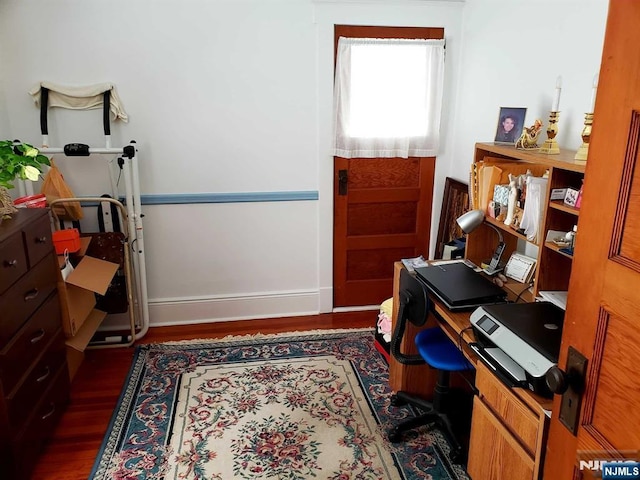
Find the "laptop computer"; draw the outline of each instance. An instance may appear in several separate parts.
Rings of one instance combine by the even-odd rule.
[[[506,292],[479,273],[460,262],[417,268],[415,270],[417,276],[426,286],[434,294],[452,311],[468,309],[483,305],[502,303],[506,302]]]

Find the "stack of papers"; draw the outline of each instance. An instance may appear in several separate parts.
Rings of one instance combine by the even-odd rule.
[[[539,294],[541,299],[552,303],[564,310],[566,310],[567,296],[568,291],[540,291]]]
[[[414,272],[415,268],[425,267],[429,265],[423,257],[423,256],[413,258],[405,259],[401,260],[405,267],[409,272]]]

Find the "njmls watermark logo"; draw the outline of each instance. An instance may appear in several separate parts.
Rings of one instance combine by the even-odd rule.
[[[635,451],[624,451],[618,452],[618,458],[612,458],[610,452],[600,451],[578,451],[578,462],[579,470],[583,471],[587,470],[593,472],[593,476],[605,480],[615,480],[636,479],[640,480],[640,452]]]

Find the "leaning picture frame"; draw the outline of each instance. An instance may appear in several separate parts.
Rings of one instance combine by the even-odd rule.
[[[456,219],[469,210],[469,189],[468,184],[461,182],[450,177],[446,177],[440,218],[434,259],[443,259],[445,246],[449,242],[463,236],[463,232],[457,224]]]
[[[498,122],[495,136],[494,143],[499,144],[509,144],[514,145],[521,135],[524,125],[527,108],[525,107],[501,107],[499,111]]]

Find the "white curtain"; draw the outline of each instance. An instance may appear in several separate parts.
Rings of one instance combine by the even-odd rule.
[[[334,124],[335,132],[334,155],[346,158],[407,157],[435,156],[438,150],[441,110],[443,91],[445,44],[444,40],[378,39],[348,38],[340,37],[338,46],[334,92]]]

